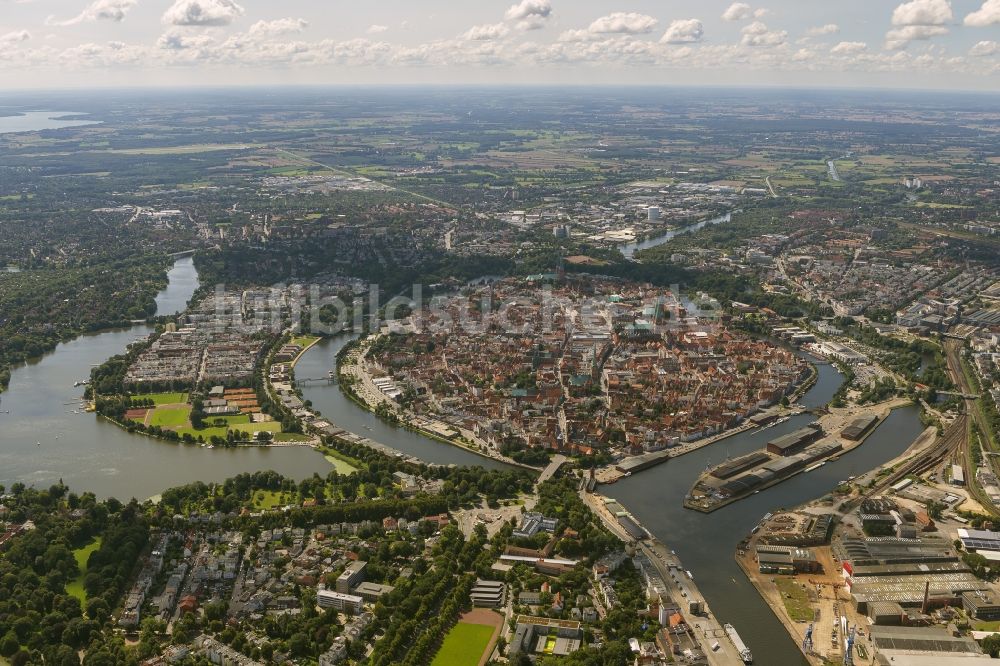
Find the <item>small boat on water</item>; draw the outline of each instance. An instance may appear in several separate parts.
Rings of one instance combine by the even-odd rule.
[[[745,664],[751,664],[753,661],[752,653],[745,645],[735,629],[732,625],[728,623],[724,625],[724,629],[736,648],[739,655]]]

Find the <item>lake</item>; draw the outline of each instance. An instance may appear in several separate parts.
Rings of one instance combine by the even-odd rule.
[[[38,131],[99,124],[99,121],[75,119],[70,117],[84,114],[72,112],[48,111],[30,111],[14,115],[0,116],[0,134]]]
[[[307,447],[212,449],[163,441],[127,432],[80,408],[83,387],[74,387],[76,381],[88,379],[91,367],[124,350],[128,344],[153,332],[151,327],[140,325],[127,329],[82,336],[61,345],[41,358],[13,369],[9,390],[0,395],[0,483],[9,487],[14,481],[45,488],[61,479],[76,492],[92,491],[100,497],[115,496],[122,499],[151,497],[167,488],[196,481],[220,481],[243,472],[272,469],[297,480],[317,472],[324,475],[333,468],[320,454]],[[192,258],[179,259],[169,273],[169,286],[157,296],[158,312],[171,313],[182,310],[199,283]]]

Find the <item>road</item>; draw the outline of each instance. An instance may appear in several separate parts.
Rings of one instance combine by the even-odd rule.
[[[830,176],[832,180],[837,182],[842,181],[838,171],[834,161],[832,160],[828,160],[827,163]]]
[[[536,487],[539,486],[552,477],[562,464],[566,462],[567,457],[558,453],[552,459],[550,463],[542,472],[536,482]]]
[[[778,196],[770,180],[770,176],[765,176],[765,183],[772,197],[777,198]]]
[[[712,614],[707,602],[692,580],[685,578],[684,585],[688,596],[684,597],[670,575],[671,566],[680,571],[684,570],[680,559],[662,543],[655,539],[647,539],[636,544],[649,561],[653,563],[659,575],[668,587],[668,591],[673,600],[682,605],[682,611],[710,665],[715,666],[745,666],[719,621]],[[582,499],[612,533],[625,543],[633,542],[615,518],[608,512],[600,495],[581,491],[580,495]],[[684,611],[682,600],[686,602],[696,601],[701,603],[705,613],[700,616],[696,616]],[[718,641],[719,649],[713,652],[712,645]]]

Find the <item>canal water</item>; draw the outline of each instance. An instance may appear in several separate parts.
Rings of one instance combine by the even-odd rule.
[[[601,486],[599,492],[619,500],[654,534],[674,550],[691,572],[714,613],[721,621],[733,624],[754,655],[756,664],[795,666],[808,664],[799,649],[747,579],[734,560],[735,546],[766,513],[782,508],[790,508],[828,493],[842,480],[873,468],[901,454],[923,430],[916,407],[908,407],[894,411],[860,447],[811,472],[802,474],[708,515],[682,508],[682,501],[697,476],[708,466],[723,462],[727,455],[736,456],[761,448],[769,440],[803,426],[816,418],[810,414],[799,415],[784,423],[767,429],[748,431],[633,476],[610,486]],[[827,404],[840,383],[840,376],[832,365],[820,365],[817,384],[803,397],[802,404],[816,406]]]
[[[646,239],[620,245],[619,248],[625,258],[631,259],[636,252],[658,246],[669,241],[678,235],[696,231],[708,225],[724,223],[731,221],[731,213],[702,221],[692,225],[668,231],[662,234],[658,234]]]
[[[392,426],[353,402],[341,392],[335,381],[300,382],[304,398],[312,402],[313,408],[341,428],[395,448],[429,463],[469,466],[478,465],[491,469],[507,468],[502,462],[480,456],[455,446],[436,441],[405,429]],[[307,351],[296,365],[295,373],[297,380],[308,379],[325,379],[328,372],[336,367],[336,354],[356,336],[346,334],[322,340]]]
[[[100,497],[147,498],[169,487],[197,481],[220,481],[239,473],[271,469],[295,479],[307,478],[315,471],[325,475],[331,466],[321,455],[306,447],[215,449],[172,443],[131,434],[79,408],[83,387],[74,387],[75,382],[89,378],[91,367],[124,350],[128,344],[153,331],[146,325],[86,336],[59,345],[53,352],[13,370],[9,390],[0,395],[0,483],[9,488],[16,481],[44,489],[61,479],[77,492],[92,491]],[[179,259],[169,273],[169,286],[157,296],[158,311],[166,313],[181,311],[199,283],[192,259]]]

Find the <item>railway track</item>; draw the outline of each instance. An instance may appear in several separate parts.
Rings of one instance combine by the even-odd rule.
[[[948,460],[963,455],[966,450],[966,445],[968,428],[967,415],[962,415],[955,420],[935,441],[931,447],[918,455],[907,460],[887,475],[878,480],[874,485],[861,495],[852,499],[849,504],[854,507],[867,499],[883,493],[886,489],[905,478],[912,475],[920,475]]]
[[[970,434],[970,424],[975,423],[981,433],[989,433],[989,427],[980,411],[975,399],[971,397],[975,392],[964,371],[961,356],[963,342],[952,337],[944,341],[943,345],[949,370],[955,384],[964,397],[964,414],[966,433],[966,442],[959,455],[961,464],[966,473],[966,487],[979,503],[993,516],[1000,517],[1000,509],[987,497],[978,483],[975,466],[971,458],[972,438]],[[997,462],[994,456],[984,455],[981,465],[995,474],[997,473]],[[983,442],[984,454],[989,446],[989,438]]]

